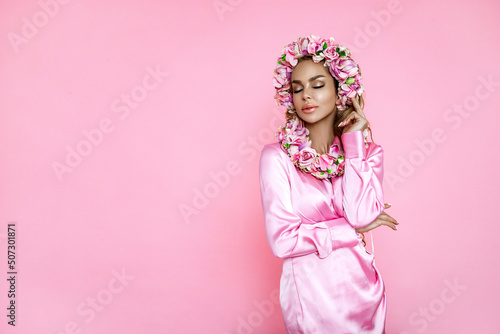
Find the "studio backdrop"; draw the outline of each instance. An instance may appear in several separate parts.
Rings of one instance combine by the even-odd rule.
[[[499,272],[496,256],[499,229],[498,202],[498,133],[500,100],[499,3],[485,0],[452,2],[401,0],[353,1],[247,1],[243,0],[157,1],[1,0],[0,9],[0,334],[45,334],[174,333],[267,334],[285,333],[278,297],[282,260],[273,256],[265,236],[258,175],[259,156],[263,145],[277,141],[275,134],[286,118],[274,101],[273,70],[285,44],[309,34],[332,38],[349,48],[361,70],[366,94],[365,113],[373,131],[373,140],[384,148],[384,198],[392,207],[386,211],[399,221],[398,231],[382,226],[366,234],[367,249],[374,251],[376,265],[382,274],[387,294],[387,333],[496,333],[498,329]]]

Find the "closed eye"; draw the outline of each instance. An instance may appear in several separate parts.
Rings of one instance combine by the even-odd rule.
[[[318,89],[324,87],[324,83],[323,85],[315,86],[312,88]],[[296,94],[302,91],[302,89],[296,89],[298,90],[294,90],[293,93]]]

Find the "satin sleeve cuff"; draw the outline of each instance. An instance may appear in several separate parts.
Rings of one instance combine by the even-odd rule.
[[[366,158],[366,147],[365,147],[363,131],[359,130],[357,131],[342,133],[341,138],[342,144],[345,154],[345,159],[356,158],[360,158],[358,157]]]
[[[350,225],[344,217],[334,219],[325,221],[325,223],[329,229],[332,241],[332,250],[334,250],[343,247],[351,247],[355,246],[359,242],[358,237],[354,227]]]

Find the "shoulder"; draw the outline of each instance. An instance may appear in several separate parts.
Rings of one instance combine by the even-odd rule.
[[[264,145],[261,152],[259,167],[259,173],[261,185],[265,190],[267,187],[284,186],[289,186],[291,181],[291,175],[294,171],[295,168],[291,160],[281,146],[282,145],[278,142]]]
[[[261,153],[261,157],[264,156],[272,155],[273,156],[280,156],[285,153],[282,149],[280,144],[279,142],[275,142],[273,143],[267,144],[263,146]]]
[[[264,145],[261,152],[260,161],[260,167],[261,171],[263,170],[276,169],[286,170],[288,169],[287,165],[287,161],[291,162],[287,155],[282,148],[280,142],[276,142]]]

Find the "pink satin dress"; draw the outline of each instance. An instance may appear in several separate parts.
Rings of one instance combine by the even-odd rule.
[[[342,134],[341,141],[337,136],[334,141],[345,151],[345,170],[342,176],[333,178],[331,183],[328,179],[321,180],[296,168],[289,157],[281,148],[279,142],[265,145],[262,149],[259,168],[261,195],[266,235],[273,254],[283,259],[283,267],[280,282],[280,301],[284,323],[288,334],[320,334],[385,333],[386,301],[385,287],[381,276],[374,264],[374,255],[364,248],[361,236],[354,228],[368,226],[384,209],[383,187],[383,151],[380,145],[369,142],[366,149],[362,130]]]

